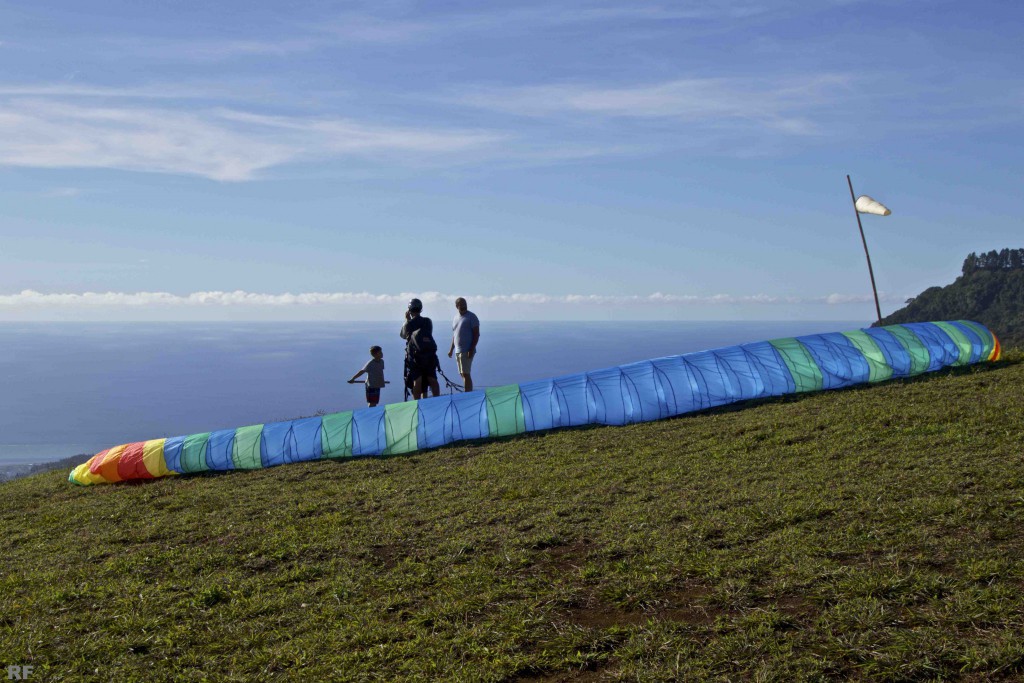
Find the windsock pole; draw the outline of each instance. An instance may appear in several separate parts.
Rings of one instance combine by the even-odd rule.
[[[877,319],[880,324],[882,319],[876,285],[869,253],[860,217],[860,213],[856,206],[856,197],[854,193],[850,176],[847,174],[847,178],[854,209],[867,261],[876,309]]]

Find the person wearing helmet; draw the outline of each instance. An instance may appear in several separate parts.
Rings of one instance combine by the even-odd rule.
[[[437,370],[439,363],[437,356],[437,346],[432,334],[432,320],[421,315],[423,305],[419,299],[413,298],[409,302],[405,317],[406,321],[400,332],[400,337],[406,341],[406,383],[412,394],[413,399],[426,398],[428,386],[434,396],[440,396],[440,391],[437,376]]]

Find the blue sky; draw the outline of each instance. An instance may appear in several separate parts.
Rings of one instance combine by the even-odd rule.
[[[480,314],[500,319],[873,319],[870,286],[845,179],[893,209],[893,216],[864,218],[885,313],[928,286],[951,282],[967,252],[1022,246],[1021,156],[1024,108],[1024,5],[1001,2],[504,2],[384,2],[0,3],[0,320],[75,319],[396,319],[413,293],[447,316],[453,296],[465,295]]]

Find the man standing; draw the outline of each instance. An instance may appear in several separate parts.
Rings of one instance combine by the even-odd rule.
[[[466,392],[473,391],[473,383],[471,375],[472,362],[475,355],[480,333],[480,325],[478,317],[470,311],[465,298],[460,297],[454,302],[458,313],[453,320],[453,336],[451,345],[448,355],[450,359],[455,352],[458,371],[463,380]]]
[[[436,372],[439,365],[437,357],[437,346],[432,335],[432,320],[421,316],[422,303],[418,298],[410,299],[405,316],[406,320],[399,334],[406,342],[406,367],[407,387],[411,389],[413,399],[417,400],[427,396],[426,384],[436,397],[440,395]]]

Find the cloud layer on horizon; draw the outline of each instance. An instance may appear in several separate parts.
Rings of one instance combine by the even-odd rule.
[[[164,292],[114,292],[42,293],[30,289],[14,294],[0,295],[0,309],[54,307],[62,308],[105,307],[300,307],[384,305],[403,306],[413,297],[419,298],[426,304],[450,304],[459,295],[436,292],[407,292],[391,294],[363,292],[319,292],[270,294],[241,291],[205,291],[181,295]],[[712,295],[685,295],[656,292],[648,295],[626,295],[518,293],[489,295],[465,295],[469,302],[487,304],[564,305],[579,306],[680,305],[724,306],[733,305],[818,305],[834,306],[872,302],[873,298],[868,295],[831,294],[813,297],[786,297],[763,294],[745,295],[720,294]],[[886,303],[902,302],[904,298],[884,293],[879,296]]]

